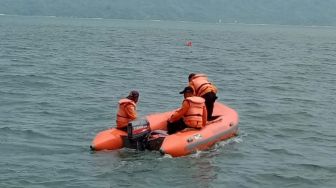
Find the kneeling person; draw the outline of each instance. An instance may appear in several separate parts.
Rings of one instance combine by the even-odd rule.
[[[167,127],[168,131],[168,134],[172,134],[178,131],[182,130],[187,127],[200,129],[206,125],[207,117],[207,111],[205,105],[205,101],[202,97],[198,97],[193,95],[194,92],[192,88],[192,87],[187,86],[180,94],[184,93],[184,99],[182,103],[182,107],[173,113],[173,115],[168,119],[168,123]]]
[[[205,103],[207,110],[207,120],[211,120],[213,119],[212,116],[215,100],[217,99],[216,92],[217,94],[217,89],[213,83],[209,82],[207,76],[204,74],[198,74],[192,73],[188,76],[189,86],[193,88],[195,92],[194,94],[197,96],[199,96],[205,99]]]

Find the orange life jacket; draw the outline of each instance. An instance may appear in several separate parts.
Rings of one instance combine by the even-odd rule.
[[[127,105],[133,105],[135,109],[136,108],[136,104],[132,100],[125,98],[126,99],[121,99],[119,102],[119,109],[117,113],[116,124],[117,124],[117,128],[123,128],[127,126],[129,122],[133,120],[128,115],[125,109]]]
[[[212,91],[215,92],[216,92],[213,88],[211,83],[208,80],[207,76],[204,74],[198,74],[194,76],[191,81],[190,80],[192,86],[194,87],[194,91],[196,96],[202,96],[207,93]]]
[[[187,100],[189,103],[189,108],[183,119],[184,119],[185,124],[189,126],[189,127],[198,128],[202,128],[203,126],[203,108],[205,108],[205,101],[204,99],[200,97],[195,96],[193,97],[189,97],[184,100]]]

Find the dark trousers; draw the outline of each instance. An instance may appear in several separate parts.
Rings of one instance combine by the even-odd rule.
[[[207,111],[207,119],[208,121],[211,120],[212,115],[215,101],[217,98],[216,94],[214,92],[210,92],[208,93],[207,93],[202,96],[201,97],[205,99],[205,103]]]
[[[167,128],[167,133],[169,134],[173,134],[186,128],[187,127],[182,118],[177,121],[172,123],[168,123]]]
[[[117,129],[127,132],[127,127],[122,127],[124,128],[115,128]]]

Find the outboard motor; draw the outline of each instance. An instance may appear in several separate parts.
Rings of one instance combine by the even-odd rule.
[[[150,128],[149,123],[147,120],[144,119],[138,120],[132,122],[128,124],[127,129],[127,137],[122,138],[124,139],[125,147],[140,150],[145,150],[145,149],[147,146],[148,138],[150,134]]]

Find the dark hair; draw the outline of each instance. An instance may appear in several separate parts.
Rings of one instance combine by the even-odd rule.
[[[196,74],[194,73],[190,73],[188,77],[189,82],[193,76],[194,77]]]
[[[180,92],[180,94],[189,93],[193,93],[194,91],[192,87],[188,86],[189,87],[185,87],[183,91]]]
[[[139,96],[139,92],[134,90],[132,90],[129,94],[127,98],[131,99],[131,98],[135,99],[133,98],[138,98]]]

